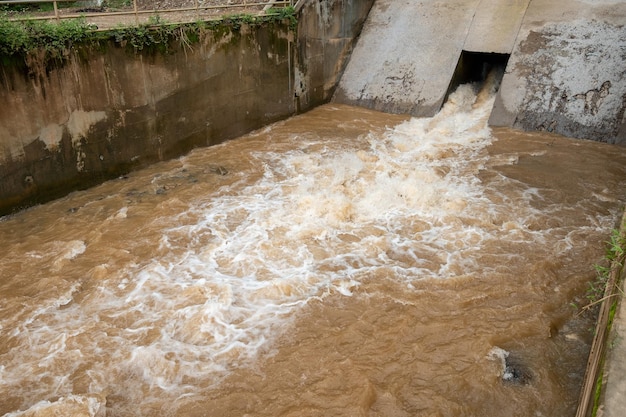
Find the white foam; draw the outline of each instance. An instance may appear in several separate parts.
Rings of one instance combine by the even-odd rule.
[[[488,353],[486,357],[487,359],[498,362],[500,366],[500,370],[498,374],[501,377],[506,380],[511,379],[514,375],[507,373],[507,368],[506,361],[510,354],[509,352],[501,348],[494,346]]]
[[[105,409],[106,399],[93,395],[84,396],[78,395],[69,395],[52,402],[46,400],[38,402],[26,410],[8,413],[3,417],[32,417],[55,416],[90,417],[104,417],[106,412]]]

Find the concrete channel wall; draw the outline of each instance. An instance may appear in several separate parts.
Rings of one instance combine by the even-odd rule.
[[[246,133],[329,101],[373,0],[330,0],[322,2],[308,1],[303,4],[297,30],[292,30],[287,22],[208,33],[190,47],[181,42],[172,42],[167,53],[129,50],[112,41],[98,48],[73,48],[63,63],[58,65],[42,65],[33,55],[26,60],[4,57],[0,72],[0,102],[4,103],[0,117],[0,215],[61,196],[71,191],[93,185],[157,161],[179,156],[195,147],[213,145]]]
[[[432,116],[440,109],[455,77],[455,71],[464,51],[483,53],[486,59],[493,54],[504,54],[509,59],[490,121],[493,126],[506,126],[527,130],[546,130],[573,137],[626,145],[626,0],[428,0],[416,2],[412,0],[376,0],[359,40],[333,99],[337,102],[362,106],[388,112],[411,114],[417,116]]]

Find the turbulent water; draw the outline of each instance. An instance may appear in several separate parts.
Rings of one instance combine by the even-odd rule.
[[[626,148],[547,135],[486,128],[493,97],[468,85],[459,88],[436,118],[410,119],[342,105],[327,105],[229,142],[193,153],[0,220],[3,249],[0,259],[0,415],[149,416],[571,416],[575,410],[591,338],[592,312],[579,314],[612,228],[618,224],[626,197]]]

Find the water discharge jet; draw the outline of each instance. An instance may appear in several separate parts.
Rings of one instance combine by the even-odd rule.
[[[456,90],[459,85],[470,83],[477,83],[479,86],[488,81],[490,90],[494,93],[499,89],[509,57],[509,54],[485,53],[462,51],[455,70],[446,93],[444,102],[446,101],[451,93]]]

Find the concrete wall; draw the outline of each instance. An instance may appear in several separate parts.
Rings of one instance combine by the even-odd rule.
[[[584,1],[544,0],[426,0],[417,2],[409,0],[376,0],[350,61],[333,98],[336,102],[362,106],[388,112],[425,116],[433,116],[442,105],[462,51],[511,54],[490,121],[492,125],[513,127],[528,130],[548,130],[572,137],[592,139],[612,143],[626,143],[626,0],[590,0]]]
[[[1,163],[0,212],[5,212],[17,205],[37,203],[56,197],[76,188],[83,188],[156,161],[177,156],[196,146],[210,145],[238,135],[293,113],[293,96],[290,92],[288,56],[290,46],[288,26],[256,28],[207,36],[187,50],[173,43],[172,53],[135,53],[110,42],[101,50],[72,50],[66,63],[50,70],[35,67],[3,66],[0,98],[6,110],[0,113],[0,159]]]
[[[299,12],[299,18],[298,41],[296,51],[297,66],[295,76],[295,94],[299,110],[310,108],[329,101],[332,97],[343,72],[350,59],[352,51],[371,8],[374,0],[302,0],[297,3],[303,7]]]
[[[533,0],[526,11],[489,123],[498,126],[508,126],[525,130],[546,130],[572,137],[589,139],[611,143],[626,144],[626,10],[626,1],[620,0],[571,1]]]
[[[159,160],[180,156],[195,147],[216,144],[311,108],[329,100],[372,1],[329,0],[324,2],[310,1],[304,4],[297,33],[289,29],[287,23],[253,27],[244,26],[238,31],[209,32],[189,48],[178,42],[171,44],[169,53],[128,51],[111,41],[102,48],[73,48],[64,64],[46,68],[36,59],[6,59],[0,70],[0,101],[4,104],[0,116],[0,215],[63,195],[70,191],[87,187]]]

